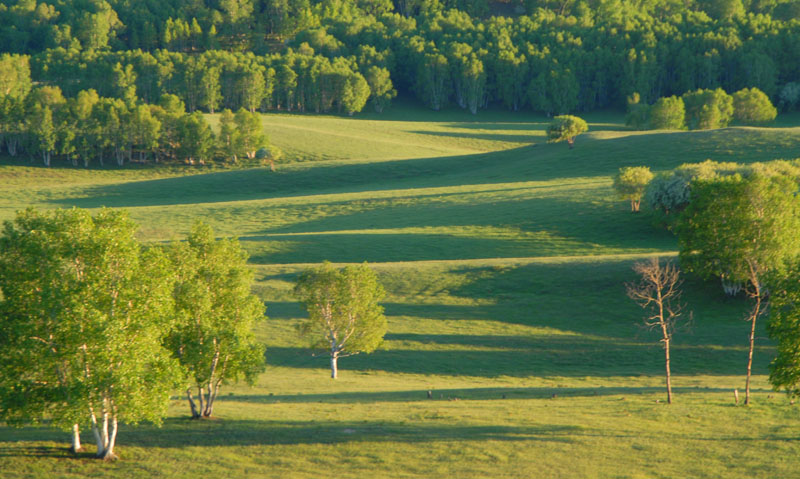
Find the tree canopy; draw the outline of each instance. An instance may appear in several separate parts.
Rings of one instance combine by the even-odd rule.
[[[547,127],[548,142],[556,142],[567,141],[570,147],[573,147],[575,137],[587,131],[588,127],[587,123],[582,119],[578,117],[569,115],[555,116],[553,120]]]
[[[329,353],[331,361],[331,377],[335,379],[338,375],[338,358],[363,353],[370,353],[380,346],[387,329],[387,322],[379,303],[386,294],[376,275],[366,263],[359,265],[351,265],[339,270],[327,262],[320,266],[306,271],[299,277],[294,291],[296,295],[305,306],[309,316],[300,326],[301,333],[309,340],[312,347],[324,350]]]
[[[161,343],[164,334],[171,326],[171,276],[166,258],[156,249],[144,251],[134,236],[136,226],[124,212],[104,210],[93,216],[88,211],[73,209],[43,213],[27,210],[5,223],[0,241],[0,288],[3,294],[0,310],[3,316],[0,355],[0,409],[4,419],[25,422],[51,417],[56,425],[69,429],[75,424],[89,424],[97,442],[97,456],[112,460],[119,422],[134,423],[144,420],[159,423],[166,413],[170,398],[180,376],[178,365]]]

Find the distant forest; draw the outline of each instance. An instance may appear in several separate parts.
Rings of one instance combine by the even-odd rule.
[[[730,93],[749,86],[762,90],[783,110],[796,107],[800,88],[800,1],[752,0],[708,0],[704,1],[536,0],[510,4],[483,0],[184,0],[3,0],[0,4],[0,52],[28,55],[32,82],[59,87],[67,97],[92,88],[102,97],[121,98],[133,96],[152,104],[166,93],[178,95],[189,112],[228,109],[356,112],[369,102],[380,112],[399,91],[409,92],[435,110],[454,104],[474,112],[493,104],[554,114],[621,106],[635,92],[643,103],[697,89],[722,88]],[[0,93],[12,90],[13,72],[0,72]]]

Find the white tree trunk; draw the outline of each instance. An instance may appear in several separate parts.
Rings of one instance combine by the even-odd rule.
[[[74,424],[72,430],[72,440],[71,451],[74,453],[78,453],[83,451],[83,448],[81,444],[80,433],[78,424]]]
[[[338,353],[336,352],[332,352],[331,357],[331,378],[335,380],[338,376]]]
[[[102,458],[106,461],[114,460],[118,458],[114,453],[115,442],[118,429],[118,421],[115,415],[112,419],[112,425],[111,429],[110,434],[107,438],[105,450],[103,452]]]

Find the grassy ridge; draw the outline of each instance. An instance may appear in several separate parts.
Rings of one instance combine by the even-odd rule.
[[[631,263],[652,254],[674,256],[675,238],[652,228],[646,215],[631,215],[611,191],[611,177],[620,166],[647,165],[658,171],[709,158],[721,161],[757,161],[793,157],[800,129],[789,126],[771,129],[736,128],[707,132],[628,132],[612,114],[589,116],[591,133],[578,139],[575,149],[544,143],[545,118],[488,113],[479,120],[459,113],[431,114],[401,105],[388,116],[365,115],[359,119],[289,115],[264,115],[265,129],[289,158],[278,170],[142,169],[92,171],[5,166],[0,169],[0,218],[10,218],[18,207],[126,207],[142,226],[143,240],[164,241],[183,235],[197,216],[212,224],[221,235],[238,235],[250,252],[257,277],[256,292],[267,302],[269,318],[256,331],[268,348],[268,370],[252,388],[242,385],[224,389],[216,421],[185,421],[186,406],[177,399],[164,429],[124,426],[118,441],[123,461],[111,466],[66,458],[62,433],[44,428],[0,429],[0,463],[4,477],[126,477],[224,475],[231,477],[435,477],[789,477],[798,467],[793,453],[799,414],[783,396],[770,392],[765,376],[772,351],[768,341],[760,338],[755,360],[755,406],[746,409],[732,405],[732,388],[743,387],[747,325],[739,320],[747,305],[723,297],[716,286],[689,281],[686,298],[695,314],[689,328],[677,334],[672,357],[677,405],[663,405],[661,350],[655,338],[636,324],[642,312],[625,296],[623,282],[632,280]],[[327,259],[339,263],[370,260],[386,287],[389,328],[384,350],[341,360],[341,379],[327,379],[325,357],[311,356],[293,328],[302,311],[290,293],[294,278],[305,266]]]

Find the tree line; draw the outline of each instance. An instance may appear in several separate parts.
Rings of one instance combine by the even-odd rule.
[[[216,133],[201,112],[188,113],[184,103],[175,95],[165,94],[154,104],[141,103],[131,89],[123,93],[122,98],[104,97],[93,89],[79,90],[75,96],[65,97],[58,86],[34,86],[29,79],[14,82],[6,95],[0,97],[0,148],[4,148],[9,156],[14,157],[24,154],[39,158],[48,167],[55,158],[76,166],[95,164],[102,166],[108,161],[120,166],[132,162],[153,162],[179,161],[194,164],[214,160],[234,164],[244,159],[254,159],[258,156],[272,164],[280,155],[280,151],[268,144],[259,115],[240,108],[235,114],[226,108],[219,117],[219,128]],[[20,58],[7,57],[1,61],[11,62]],[[16,65],[25,65],[20,61]]]
[[[177,94],[191,111],[230,108],[358,112],[370,97],[379,111],[397,90],[411,94],[436,111],[451,104],[474,112],[494,104],[513,110],[527,109],[554,115],[624,105],[636,92],[644,105],[697,90],[728,91],[757,88],[782,109],[795,109],[800,103],[800,54],[794,46],[800,42],[790,3],[755,2],[746,10],[739,0],[716,2],[626,2],[618,0],[598,0],[590,3],[529,1],[527,16],[486,18],[475,11],[474,1],[415,1],[297,0],[227,0],[212,4],[174,0],[152,4],[90,0],[64,1],[53,5],[27,0],[0,9],[0,50],[29,56],[34,80],[60,86],[62,90],[95,88],[102,96],[120,97],[134,83],[137,96],[150,104],[166,93]],[[99,84],[101,79],[114,79],[114,84]],[[729,9],[720,9],[719,3],[731,4]]]

